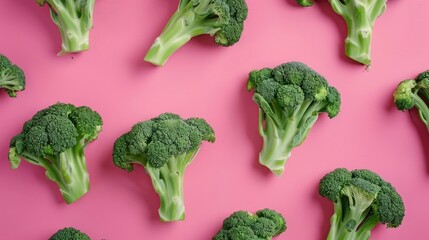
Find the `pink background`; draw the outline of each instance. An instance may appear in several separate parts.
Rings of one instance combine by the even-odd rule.
[[[376,171],[397,188],[406,205],[406,216],[400,229],[390,229],[380,226],[373,231],[373,238],[382,240],[427,239],[429,188],[429,135],[415,113],[410,114],[397,111],[392,102],[392,94],[398,82],[428,69],[429,44],[429,0],[404,1],[390,0],[385,14],[377,20],[374,32],[372,66],[369,71],[345,58],[343,52],[346,27],[342,19],[333,12],[327,1],[321,1],[312,8],[302,9],[295,6],[294,0],[248,1],[249,15],[241,41],[231,48],[217,47],[209,36],[197,37],[177,52],[163,68],[158,68],[142,61],[146,51],[176,8],[178,1],[136,0],[118,1],[100,0],[96,3],[90,50],[82,54],[57,57],[60,46],[60,34],[50,18],[48,8],[40,8],[31,0],[0,0],[0,51],[25,70],[28,82],[26,90],[13,99],[0,91],[0,238],[6,240],[45,240],[59,228],[73,226],[87,232],[93,239],[124,240],[144,239],[151,240],[209,240],[220,228],[223,219],[237,209],[253,211],[267,207],[281,211],[287,220],[288,229],[279,239],[321,240],[326,238],[333,209],[332,204],[317,194],[319,178],[336,167],[366,168]],[[258,111],[245,87],[248,72],[253,69],[276,66],[281,63],[294,60],[305,62],[325,76],[342,94],[342,110],[338,117],[330,121],[326,115],[321,116],[303,145],[294,150],[282,177],[275,177],[256,162],[261,143],[257,128]],[[113,166],[111,157],[114,140],[136,123],[168,111],[177,113],[185,117],[203,117],[215,128],[217,136],[216,144],[205,143],[196,160],[187,169],[185,179],[186,222],[159,223],[157,212],[159,201],[143,168],[139,167],[129,174]],[[99,139],[88,146],[86,152],[92,190],[82,199],[71,205],[65,205],[56,185],[45,177],[43,169],[24,162],[17,171],[10,170],[7,155],[9,140],[20,131],[23,123],[37,111],[58,101],[90,106],[103,116],[105,124]]]

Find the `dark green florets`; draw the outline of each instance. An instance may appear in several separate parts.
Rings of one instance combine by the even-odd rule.
[[[51,240],[91,240],[88,235],[74,228],[70,227],[68,227],[60,230],[48,239]]]
[[[270,239],[283,233],[286,229],[286,222],[281,214],[269,209],[265,209],[258,211],[255,215],[245,211],[239,211],[235,212],[225,219],[223,223],[222,228],[213,238],[213,240],[249,240]]]
[[[397,88],[393,95],[394,99],[394,103],[395,103],[398,109],[402,111],[412,109],[415,105],[415,100],[413,96],[415,94],[414,92],[417,85],[416,81],[414,80],[405,80],[400,83]]]
[[[10,97],[16,97],[16,92],[25,90],[26,79],[24,73],[21,68],[16,65],[12,64],[8,58],[3,55],[0,54],[0,88],[6,89],[5,90]]]
[[[221,26],[219,31],[215,35],[215,40],[216,44],[224,46],[232,46],[240,40],[242,32],[244,28],[244,21],[246,20],[248,13],[247,3],[243,0],[220,0],[221,4],[224,4],[228,7],[228,11],[223,11],[223,13],[227,13],[230,15],[226,18],[229,20],[224,22]]]

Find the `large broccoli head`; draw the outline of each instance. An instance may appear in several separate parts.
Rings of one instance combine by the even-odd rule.
[[[51,240],[91,240],[88,235],[72,227],[66,227],[68,228],[64,228],[58,231],[52,236],[48,239]]]
[[[330,118],[336,117],[340,110],[341,100],[339,92],[333,87],[329,86],[325,78],[313,70],[308,66],[299,62],[289,62],[278,66],[273,69],[267,68],[250,72],[247,87],[248,90],[254,90],[254,94],[253,99],[260,108],[259,127],[260,133],[264,140],[264,144],[260,156],[260,163],[268,168],[274,173],[278,175],[282,174],[286,160],[290,157],[292,149],[300,145],[308,135],[311,128],[318,118],[319,113],[326,112]]]
[[[31,120],[27,121],[24,125],[21,133],[15,136],[10,143],[9,158],[12,168],[16,169],[19,165],[22,158],[33,164],[38,165],[46,169],[46,176],[57,183],[67,203],[71,203],[75,201],[83,195],[89,190],[89,182],[84,153],[84,149],[87,144],[97,138],[101,130],[103,123],[102,119],[98,113],[85,106],[79,107],[69,104],[58,103],[36,113]]]
[[[283,216],[279,213],[273,210],[269,209],[262,209],[264,210],[257,211],[255,215],[250,213],[246,211],[239,211],[235,212],[223,221],[222,229],[213,237],[213,240],[253,240],[266,239],[268,240],[281,234],[286,230],[286,222]]]
[[[10,97],[16,97],[16,92],[25,90],[26,79],[24,73],[21,68],[16,65],[12,64],[9,59],[5,56],[0,54],[0,88],[3,88]]]

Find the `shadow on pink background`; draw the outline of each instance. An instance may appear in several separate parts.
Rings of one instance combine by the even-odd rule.
[[[248,1],[249,15],[241,41],[231,48],[217,47],[209,36],[197,37],[177,52],[162,69],[143,62],[145,53],[177,6],[177,1],[131,0],[124,2],[105,0],[96,3],[90,50],[82,54],[57,57],[60,46],[60,35],[50,18],[48,8],[40,8],[32,0],[3,1],[0,11],[0,51],[25,70],[28,84],[26,91],[19,93],[17,99],[10,99],[4,92],[0,91],[0,238],[11,240],[45,240],[59,228],[73,226],[87,232],[93,239],[122,240],[146,239],[151,240],[208,240],[220,229],[223,219],[234,211],[242,209],[252,211],[267,207],[282,212],[287,220],[288,230],[277,239],[325,240],[333,207],[330,202],[317,195],[318,182],[323,175],[337,167],[367,168],[377,172],[394,185],[403,197],[406,207],[406,216],[400,229],[388,229],[381,225],[374,230],[372,239],[383,240],[426,239],[429,193],[429,135],[415,113],[410,114],[397,111],[392,102],[392,94],[399,81],[414,77],[420,72],[428,69],[429,39],[428,1],[416,0],[411,5],[406,1],[389,1],[386,13],[376,21],[373,41],[372,66],[369,71],[345,58],[343,53],[346,24],[331,9],[327,1],[319,1],[314,7],[304,9],[296,7],[293,0]],[[262,142],[257,131],[258,111],[245,87],[248,71],[255,69],[275,66],[288,61],[302,61],[324,75],[342,94],[342,111],[336,119],[321,116],[303,145],[294,150],[282,177],[275,177],[256,162]],[[175,112],[185,118],[195,116],[204,118],[216,129],[217,139],[216,144],[204,144],[196,160],[188,167],[185,177],[186,222],[159,223],[157,212],[159,201],[143,168],[138,167],[130,174],[113,166],[111,157],[113,142],[136,122],[146,120],[164,112]],[[82,199],[70,206],[64,203],[56,185],[45,177],[43,169],[24,162],[16,171],[10,170],[7,155],[9,141],[35,112],[58,101],[90,106],[103,116],[105,124],[99,139],[87,147],[86,154],[92,190]]]

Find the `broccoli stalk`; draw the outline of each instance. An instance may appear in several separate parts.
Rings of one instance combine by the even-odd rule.
[[[89,49],[89,32],[93,26],[93,15],[95,0],[69,0],[65,1],[55,0],[35,0],[41,6],[47,4],[50,9],[51,17],[54,23],[58,26],[62,39],[62,47],[60,53],[57,55],[64,55],[70,53],[81,52]]]
[[[192,118],[185,120],[181,119],[177,114],[165,113],[153,119],[135,124],[130,132],[123,135],[116,140],[114,145],[113,158],[114,164],[120,168],[129,171],[133,171],[133,164],[138,164],[143,166],[146,172],[150,177],[154,188],[160,199],[160,207],[158,211],[161,221],[173,221],[184,220],[185,216],[185,210],[183,190],[183,181],[185,169],[193,160],[199,151],[202,141],[215,142],[214,130],[209,126],[205,120],[198,118]]]
[[[21,68],[20,68],[16,65],[14,65],[10,62],[8,58],[3,55],[0,54],[0,88],[3,88],[10,97],[16,97],[16,92],[25,90],[25,86],[26,82],[25,80],[25,76]]]
[[[57,184],[64,199],[68,204],[75,202],[89,191],[89,179],[84,152],[86,145],[97,138],[103,124],[101,118],[98,114],[87,107],[76,107],[70,104],[66,104],[58,103],[38,112],[33,118],[25,123],[22,132],[16,136],[11,140],[9,152],[9,158],[12,169],[18,168],[22,157],[30,163],[44,168],[47,178],[53,181]]]
[[[341,100],[338,92],[335,88],[328,86],[326,80],[303,63],[291,62],[279,66],[273,69],[265,68],[261,70],[252,71],[249,76],[248,86],[248,90],[256,89],[252,98],[259,107],[259,132],[263,139],[263,146],[259,156],[259,162],[271,170],[274,174],[279,175],[283,173],[285,164],[291,155],[291,150],[302,144],[308,135],[312,127],[317,120],[320,113],[325,112],[332,118],[338,114]]]
[[[327,239],[332,240],[368,240],[374,227],[380,223],[386,224],[389,227],[397,227],[401,225],[404,214],[404,206],[401,197],[391,185],[383,180],[376,174],[368,170],[355,170],[350,172],[346,169],[339,168],[324,176],[320,181],[319,190],[320,195],[334,202],[334,213],[331,218],[331,227]]]
[[[345,42],[345,52],[348,57],[358,62],[369,66],[371,62],[371,43],[373,32],[373,27],[377,18],[383,14],[386,8],[387,0],[375,0],[371,1],[351,0],[329,0],[334,11],[343,17],[347,24],[348,32]],[[298,4],[304,7],[312,6],[313,2],[306,0],[297,0]]]
[[[146,55],[144,60],[153,64],[162,66],[174,52],[184,45],[194,37],[205,34],[214,35],[216,44],[224,46],[230,46],[239,41],[243,27],[243,23],[247,16],[247,6],[244,0],[180,0],[178,9],[170,19],[162,32],[156,39]]]

